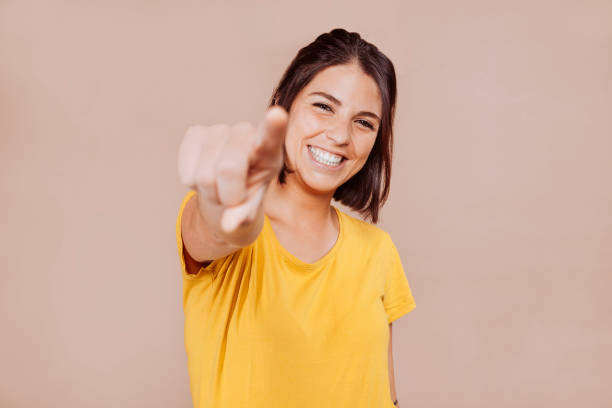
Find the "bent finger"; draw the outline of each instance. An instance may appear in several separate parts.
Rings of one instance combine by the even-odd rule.
[[[228,208],[222,213],[221,226],[226,233],[230,233],[236,230],[242,223],[253,221],[262,202],[267,186],[263,184],[247,201],[239,205]]]
[[[247,195],[248,154],[246,151],[245,144],[244,134],[236,133],[230,136],[225,144],[216,164],[215,175],[217,192],[220,202],[226,206],[230,206],[238,204],[245,200]]]

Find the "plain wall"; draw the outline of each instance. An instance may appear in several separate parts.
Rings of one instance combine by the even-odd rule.
[[[0,407],[191,407],[184,347],[180,271],[174,232],[177,211],[186,188],[179,184],[176,167],[178,146],[188,125],[260,120],[274,86],[297,51],[319,35],[339,26],[357,32],[380,48],[395,64],[398,81],[395,157],[390,198],[379,223],[396,241],[418,308],[394,323],[394,353],[398,396],[402,407],[612,407],[612,300],[609,295],[612,278],[612,5],[610,1],[404,1],[390,2],[336,1],[283,2],[109,1],[4,1],[0,2]]]

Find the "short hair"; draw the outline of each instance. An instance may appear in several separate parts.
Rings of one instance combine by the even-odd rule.
[[[393,64],[377,47],[361,38],[360,34],[337,28],[327,33],[321,34],[311,43],[300,49],[285,71],[273,93],[268,106],[280,105],[288,112],[297,94],[323,69],[335,65],[340,65],[357,62],[361,69],[377,83],[381,95],[382,105],[382,116],[375,142],[364,166],[348,180],[336,189],[333,198],[369,219],[374,223],[378,223],[378,213],[388,197],[390,180],[393,148],[393,123],[395,114],[396,94],[396,77]],[[286,174],[294,172],[284,164],[277,178],[282,185],[285,181]]]

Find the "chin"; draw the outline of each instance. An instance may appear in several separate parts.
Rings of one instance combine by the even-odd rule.
[[[342,183],[339,183],[332,180],[319,179],[318,177],[311,177],[305,176],[307,177],[302,177],[303,182],[307,186],[312,190],[317,193],[322,194],[334,193],[335,191]]]
[[[298,167],[297,171],[299,179],[311,190],[315,193],[320,194],[324,194],[333,193],[350,178],[347,174],[346,168],[342,171],[335,174],[305,166],[303,167]]]

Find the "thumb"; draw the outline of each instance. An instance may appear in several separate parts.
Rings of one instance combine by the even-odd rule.
[[[221,227],[225,233],[233,233],[242,223],[252,221],[254,221],[268,185],[266,184],[262,184],[255,193],[244,202],[238,205],[227,208],[224,211],[221,218]]]

